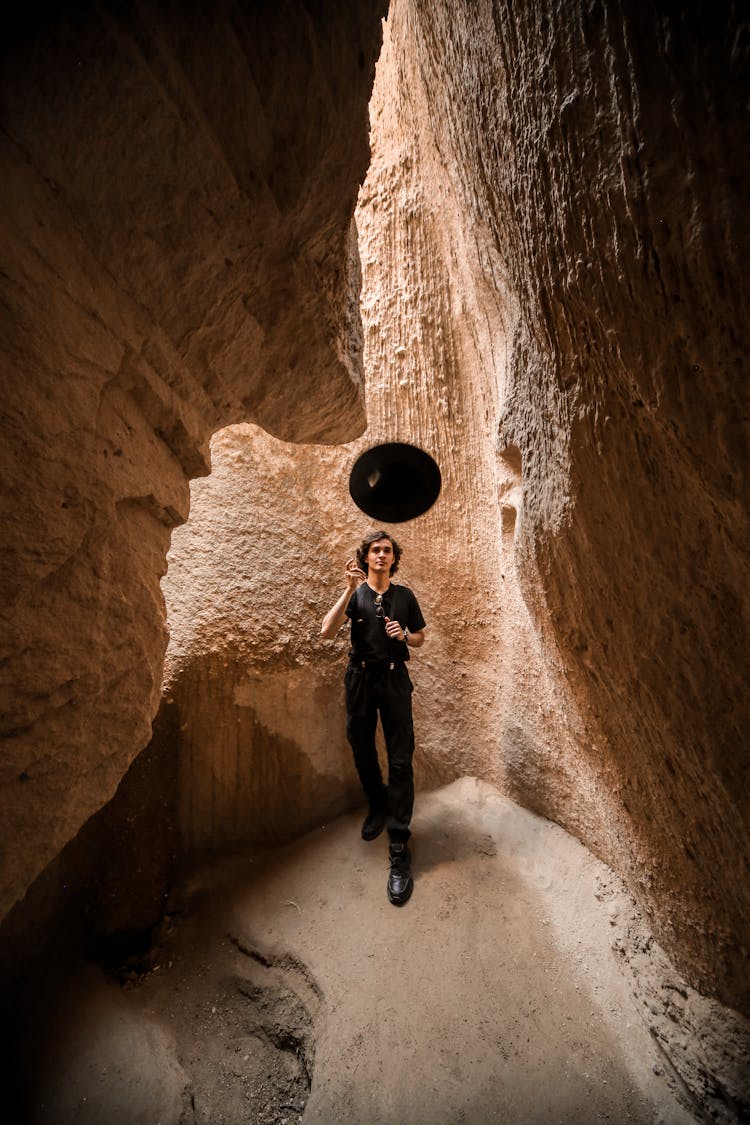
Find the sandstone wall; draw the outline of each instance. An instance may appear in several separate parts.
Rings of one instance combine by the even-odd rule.
[[[572,785],[575,776],[558,745],[562,704],[545,668],[517,582],[513,556],[514,505],[519,504],[519,467],[512,451],[498,459],[495,438],[506,358],[504,327],[514,316],[500,273],[484,276],[476,259],[481,251],[495,269],[499,258],[485,239],[480,249],[467,241],[456,199],[434,147],[426,99],[411,44],[398,39],[399,9],[391,14],[371,105],[373,158],[356,212],[362,262],[368,428],[359,440],[336,449],[289,447],[254,427],[232,427],[213,438],[211,477],[193,483],[190,522],[175,533],[165,585],[171,631],[164,708],[170,729],[181,729],[180,822],[184,846],[199,852],[276,834],[292,835],[360,799],[344,734],[342,683],[348,639],[344,629],[332,644],[319,639],[321,617],[341,593],[343,568],[371,521],[355,508],[348,494],[348,475],[358,452],[382,440],[407,440],[433,452],[442,467],[443,489],[437,505],[419,521],[394,529],[406,549],[398,579],[416,589],[428,623],[428,645],[411,659],[419,750],[416,771],[421,786],[479,773],[506,787],[507,762],[515,755],[556,758],[558,785]]]
[[[340,571],[367,521],[350,505],[345,480],[358,451],[383,439],[412,441],[434,453],[444,472],[444,490],[434,510],[401,530],[406,550],[402,579],[417,589],[429,623],[428,644],[413,660],[421,784],[475,772],[574,832],[624,876],[668,952],[693,985],[747,1012],[747,777],[741,735],[746,723],[746,386],[740,375],[748,322],[739,265],[748,242],[740,193],[746,78],[743,37],[731,13],[641,6],[418,3],[392,3],[373,101],[373,161],[359,204],[368,427],[361,439],[339,450],[289,449],[253,429],[223,435],[214,449],[222,477],[196,483],[192,524],[175,541],[167,587],[173,633],[167,684],[193,747],[202,728],[194,690],[225,650],[232,687],[213,691],[214,744],[208,756],[183,774],[183,829],[194,846],[220,843],[223,822],[234,823],[234,791],[193,818],[189,804],[226,753],[232,771],[252,771],[264,753],[292,762],[293,791],[279,791],[290,833],[309,821],[321,761],[326,794],[340,777],[339,801],[349,800],[339,682],[346,642],[317,642],[316,625],[341,588]],[[264,835],[274,799],[259,785],[249,794],[237,836]],[[280,574],[300,580],[292,608]],[[247,520],[209,513],[238,506]]]
[[[188,515],[188,479],[209,471],[208,439],[217,426],[250,419],[288,440],[341,441],[362,429],[360,275],[352,213],[368,160],[367,107],[381,35],[379,3],[288,3],[30,5],[4,24],[0,97],[0,263],[2,343],[2,627],[1,915],[113,791],[136,753],[147,743],[160,692],[166,635],[160,586],[171,529]]]
[[[694,983],[747,1011],[748,892],[747,769],[741,733],[746,725],[747,641],[747,383],[741,377],[748,319],[741,269],[748,233],[740,187],[747,134],[747,73],[743,33],[732,10],[701,5],[677,13],[672,6],[470,5],[461,21],[448,3],[414,8],[413,24],[438,145],[469,215],[488,228],[505,264],[519,310],[500,425],[501,441],[521,450],[523,501],[516,546],[524,595],[540,635],[554,642],[587,732],[581,746],[598,786],[612,796],[607,816],[582,814],[541,789],[534,804],[576,830],[625,875],[667,949]],[[590,836],[586,821],[601,821]]]
[[[30,13],[4,37],[1,105],[3,440],[3,903],[8,906],[113,790],[147,736],[159,694],[165,634],[159,581],[172,527],[187,516],[187,479],[208,471],[208,436],[226,422],[258,422],[215,439],[216,474],[195,485],[193,521],[175,541],[167,587],[172,635],[163,724],[179,736],[178,803],[182,846],[197,850],[292,833],[354,800],[339,702],[344,640],[321,644],[316,634],[364,523],[346,494],[347,471],[360,449],[384,438],[414,441],[436,455],[445,476],[439,505],[404,531],[403,580],[417,589],[429,622],[428,646],[413,659],[422,785],[474,772],[575,832],[624,876],[673,959],[694,985],[748,1012],[747,708],[746,300],[741,268],[748,242],[742,190],[746,137],[747,43],[734,8],[658,5],[394,0],[373,107],[374,160],[359,204],[368,431],[339,449],[364,426],[352,206],[367,163],[366,106],[379,39],[378,5],[139,5],[125,21],[120,5],[81,6],[55,23]]]

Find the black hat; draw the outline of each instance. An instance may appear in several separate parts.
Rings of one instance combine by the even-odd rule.
[[[398,523],[413,519],[425,513],[436,502],[441,486],[441,473],[436,463],[430,455],[415,446],[397,442],[379,445],[363,452],[352,467],[349,483],[350,494],[357,507],[374,519],[388,523]]]

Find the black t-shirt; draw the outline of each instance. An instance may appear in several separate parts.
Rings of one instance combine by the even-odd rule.
[[[348,604],[346,614],[351,620],[351,642],[350,656],[358,660],[379,661],[404,661],[410,659],[408,648],[405,642],[389,639],[385,631],[385,617],[396,620],[409,632],[417,632],[425,627],[425,622],[415,595],[408,587],[392,584],[383,595],[383,618],[376,615],[375,593],[367,583],[363,582],[353,594]]]

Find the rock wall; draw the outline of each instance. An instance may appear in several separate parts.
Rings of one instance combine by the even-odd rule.
[[[539,635],[554,644],[587,733],[580,746],[599,790],[610,794],[606,816],[579,813],[542,788],[533,804],[575,830],[624,875],[671,956],[698,987],[747,1012],[748,881],[740,875],[748,861],[747,768],[741,733],[746,723],[748,658],[746,604],[748,540],[746,479],[748,390],[741,372],[749,319],[740,269],[749,234],[740,187],[747,134],[746,36],[733,9],[700,5],[676,12],[671,5],[470,5],[460,22],[449,3],[414,8],[408,23],[414,35],[439,149],[468,216],[488,229],[503,261],[518,308],[499,429],[501,443],[520,449],[523,500],[515,544],[521,583]],[[601,824],[589,835],[588,818]]]
[[[341,711],[337,705],[341,677],[333,663],[320,658],[319,615],[326,598],[332,547],[323,531],[332,521],[327,478],[342,457],[339,450],[288,445],[250,425],[226,428],[212,439],[212,476],[193,483],[191,520],[176,532],[164,585],[171,629],[161,719],[167,729],[179,732],[176,818],[183,850],[192,855],[221,851],[249,841],[277,842],[333,817],[356,801],[356,788],[341,735]],[[157,731],[157,745],[165,741]]]
[[[356,315],[359,271],[350,216],[367,161],[366,108],[380,35],[378,5],[138,5],[126,18],[120,5],[79,6],[60,17],[32,9],[3,41],[2,132],[3,516],[3,902],[7,908],[112,791],[148,735],[159,694],[165,635],[159,580],[173,527],[187,516],[187,478],[207,472],[209,435],[227,422],[257,422],[214,439],[215,475],[195,484],[192,522],[175,537],[166,587],[172,636],[161,727],[171,731],[181,848],[195,851],[290,834],[356,800],[343,733],[339,686],[346,642],[319,642],[319,619],[339,593],[343,564],[367,523],[347,499],[347,471],[360,449],[386,438],[412,441],[436,455],[445,484],[436,508],[404,530],[403,580],[417,590],[429,623],[428,644],[413,660],[421,785],[475,773],[572,831],[622,875],[666,951],[693,987],[748,1013],[747,701],[747,384],[742,378],[748,321],[741,267],[749,243],[742,188],[747,136],[747,36],[735,8],[661,5],[393,0],[373,104],[373,162],[359,202],[364,341]],[[364,425],[360,362],[364,342],[368,431],[346,446]]]
[[[746,386],[739,376],[748,322],[739,267],[748,238],[741,203],[746,44],[732,11],[650,6],[417,3],[397,0],[392,5],[372,104],[373,160],[357,213],[362,259],[368,430],[341,450],[290,450],[255,430],[222,435],[215,458],[228,472],[196,485],[193,521],[175,540],[167,588],[173,632],[167,684],[186,701],[186,739],[199,729],[188,666],[226,650],[234,687],[214,693],[216,740],[210,770],[223,753],[252,770],[262,739],[236,736],[242,707],[263,708],[265,747],[278,738],[312,785],[321,741],[329,784],[347,776],[339,678],[346,642],[316,642],[316,624],[339,592],[342,567],[368,522],[352,507],[345,486],[358,451],[383,439],[412,441],[434,453],[444,472],[444,491],[432,512],[399,531],[406,547],[402,579],[418,591],[429,623],[428,644],[413,660],[421,785],[473,772],[571,830],[624,877],[669,955],[692,985],[747,1013],[748,887],[747,776],[741,737],[746,721]],[[270,795],[255,791],[241,835],[262,834]],[[211,843],[233,796],[187,834],[194,845]],[[254,481],[251,532],[227,513],[251,500],[242,479]],[[309,806],[293,807],[281,788],[290,833],[309,821]],[[203,764],[184,791],[205,791]],[[292,604],[280,574],[300,580]],[[190,595],[199,543],[201,579]],[[286,664],[288,693],[277,677]]]
[[[363,274],[362,298],[368,427],[360,439],[336,449],[290,446],[251,426],[233,427],[213,437],[211,477],[193,483],[190,522],[175,533],[165,585],[171,634],[165,677],[167,726],[181,730],[180,823],[184,846],[199,853],[280,833],[290,836],[360,799],[344,733],[342,682],[348,640],[344,629],[332,644],[319,639],[320,621],[341,592],[344,564],[372,522],[354,507],[348,493],[348,475],[358,452],[382,440],[406,440],[432,451],[441,465],[444,486],[438,503],[424,518],[394,530],[406,548],[398,579],[416,589],[428,623],[429,644],[411,660],[419,749],[415,768],[422,787],[477,773],[507,787],[507,761],[514,754],[554,755],[564,785],[575,777],[556,744],[563,704],[545,667],[519,590],[513,558],[513,524],[520,479],[513,451],[498,459],[495,437],[506,352],[502,333],[491,335],[481,321],[491,312],[494,326],[510,319],[499,277],[484,278],[469,253],[455,197],[434,149],[424,88],[415,69],[414,50],[396,38],[399,9],[391,15],[371,105],[373,157],[356,213]],[[485,347],[494,355],[494,365],[485,363]],[[462,263],[454,277],[450,262]]]
[[[367,108],[381,36],[382,3],[288,3],[28,5],[4,25],[0,95],[0,215],[2,426],[2,725],[0,917],[114,790],[133,758],[148,741],[161,687],[166,634],[160,582],[172,528],[188,516],[188,478],[208,472],[210,433],[231,421],[252,420],[288,440],[341,442],[363,428],[358,259],[352,213],[369,158]]]

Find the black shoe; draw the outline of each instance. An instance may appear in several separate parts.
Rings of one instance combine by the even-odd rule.
[[[413,882],[411,874],[411,859],[407,843],[392,842],[389,849],[390,871],[387,887],[387,893],[390,902],[395,905],[402,905],[407,902],[411,895],[413,888]]]
[[[384,829],[387,817],[387,808],[383,807],[371,807],[363,822],[361,832],[362,839],[366,841],[371,841],[378,837]]]

